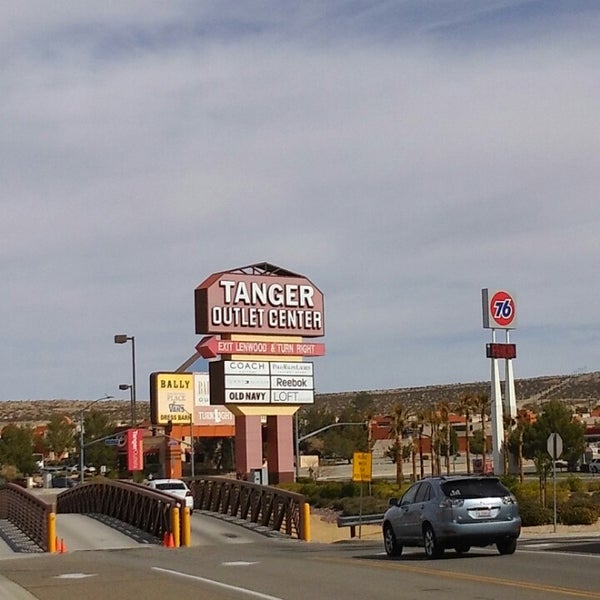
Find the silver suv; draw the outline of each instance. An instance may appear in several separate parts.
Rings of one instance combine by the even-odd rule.
[[[472,546],[482,547],[495,544],[500,554],[511,554],[515,552],[521,529],[521,520],[516,499],[497,477],[479,476],[443,476],[424,479],[412,485],[400,499],[391,499],[383,521],[383,535],[385,551],[390,556],[400,556],[404,546],[423,546],[427,558],[440,558],[446,548],[453,548],[459,553],[467,553]]]
[[[589,462],[589,466],[588,468],[590,473],[600,473],[600,458],[594,458]]]

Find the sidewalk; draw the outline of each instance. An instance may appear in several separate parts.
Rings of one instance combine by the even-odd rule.
[[[317,512],[311,512],[311,542],[320,543],[337,543],[346,542],[352,540],[356,542],[359,538],[359,527],[356,528],[356,537],[351,539],[349,527],[338,527],[336,522],[331,520],[332,516],[328,514],[324,515]],[[575,537],[590,536],[600,536],[600,518],[594,525],[577,525],[569,526],[557,524],[555,534],[553,524],[523,528],[519,539],[530,539],[538,537],[550,537],[554,535],[562,537],[571,536]],[[382,530],[380,525],[365,525],[360,528],[361,535],[359,539],[367,541],[382,541]]]

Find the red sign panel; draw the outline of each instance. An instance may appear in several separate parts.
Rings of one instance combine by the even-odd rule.
[[[128,429],[126,433],[127,463],[129,471],[139,471],[143,470],[143,430],[139,429]]]
[[[223,354],[271,355],[294,356],[321,356],[325,354],[325,345],[321,343],[295,342],[270,341],[258,340],[222,340],[213,336],[203,338],[196,346],[196,349],[202,357],[206,359],[213,358]]]
[[[315,285],[303,276],[250,274],[235,272],[224,272],[211,275],[195,289],[195,311],[196,333],[203,334],[235,333],[281,335],[309,337],[319,337],[324,335],[324,310],[323,295]]]
[[[502,343],[490,343],[486,345],[486,354],[487,358],[506,359],[512,359],[516,358],[516,344]]]

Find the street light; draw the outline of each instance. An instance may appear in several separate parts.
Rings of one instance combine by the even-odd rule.
[[[132,422],[135,421],[134,417],[133,408],[134,404],[133,393],[133,385],[127,384],[120,384],[119,386],[119,390],[129,390],[130,392],[130,401],[132,409],[132,417],[131,415]]]
[[[124,334],[118,334],[114,336],[114,342],[117,344],[124,344],[128,341],[132,341],[132,375],[131,396],[131,425],[134,426],[136,422],[136,375],[135,352],[135,337]],[[121,387],[120,385],[120,389],[127,389]]]
[[[82,408],[80,412],[79,424],[80,432],[80,451],[79,455],[80,461],[80,482],[83,483],[84,481],[84,450],[85,446],[84,441],[84,412],[93,405],[98,402],[104,400],[114,398],[110,395],[106,395],[91,402]]]

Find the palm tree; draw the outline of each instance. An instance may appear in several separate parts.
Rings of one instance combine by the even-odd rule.
[[[431,475],[433,476],[441,473],[441,468],[439,452],[440,446],[440,427],[441,421],[440,416],[435,407],[431,407],[425,413],[427,422],[430,427],[431,439],[430,437],[431,445]]]
[[[517,424],[518,444],[517,457],[518,455],[519,477],[520,483],[523,483],[524,479],[523,456],[523,444],[524,432],[529,423],[527,411],[523,409],[519,409],[517,412]]]
[[[437,404],[437,408],[443,428],[445,449],[445,460],[446,474],[450,475],[450,453],[451,448],[450,423],[450,403],[447,401],[442,401]]]
[[[482,466],[485,473],[487,450],[487,438],[485,422],[489,407],[489,399],[488,394],[480,393],[476,395],[474,402],[475,409],[478,410],[481,420],[481,425],[483,449],[482,450],[483,459]]]
[[[423,437],[423,430],[425,425],[427,421],[426,411],[420,409],[416,414],[414,423],[418,430],[418,441],[419,463],[419,468],[420,478],[423,479],[425,475],[424,472],[424,462],[422,441]]]
[[[459,397],[456,408],[459,413],[465,417],[465,446],[467,470],[467,474],[471,475],[470,444],[470,437],[471,415],[475,405],[475,396],[471,393],[464,393]]]
[[[394,441],[396,468],[396,477],[397,485],[400,486],[404,483],[403,466],[403,433],[407,428],[409,423],[410,411],[407,407],[399,403],[393,406],[391,432],[394,437]]]

